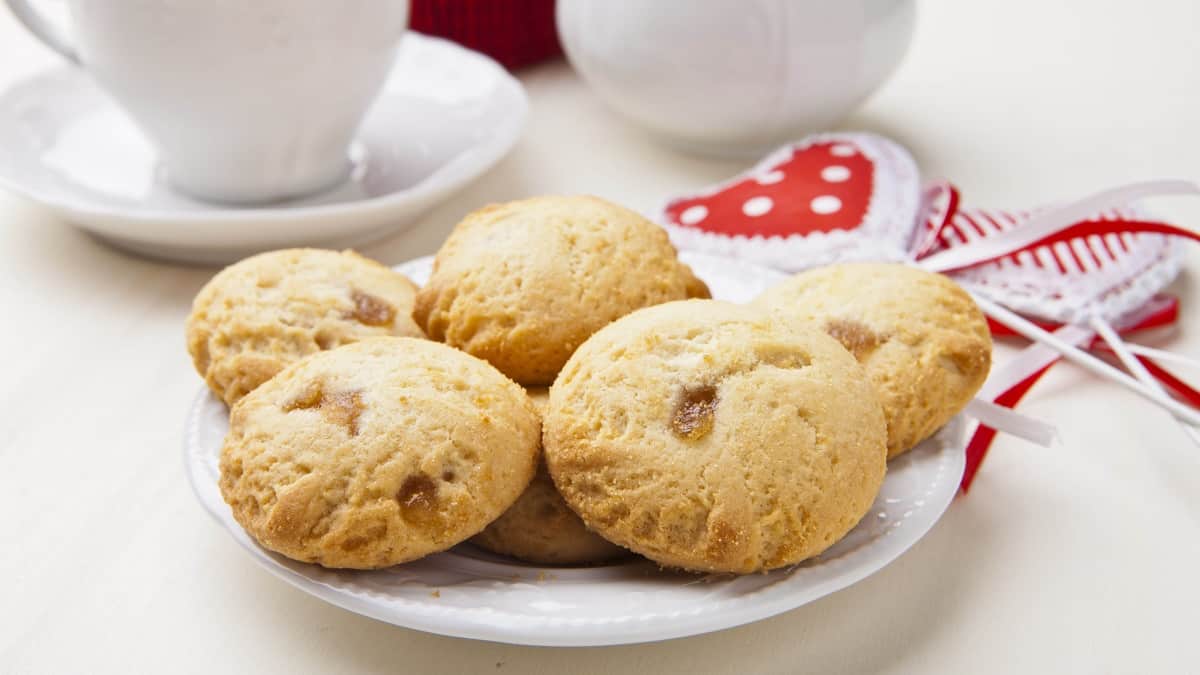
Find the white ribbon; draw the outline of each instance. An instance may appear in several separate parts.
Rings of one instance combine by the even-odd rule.
[[[974,418],[982,425],[1023,439],[1044,447],[1052,445],[1058,439],[1058,431],[1054,425],[1029,417],[1014,410],[977,397],[971,400],[964,409],[965,413]]]

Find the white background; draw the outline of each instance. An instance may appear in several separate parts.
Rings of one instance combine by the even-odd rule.
[[[0,198],[0,672],[444,672],[627,673],[1196,672],[1196,630],[1200,620],[1200,453],[1164,415],[1135,397],[1069,367],[1057,367],[1031,394],[1022,410],[1059,423],[1064,442],[1049,450],[1003,438],[994,448],[969,498],[959,498],[929,536],[894,564],[868,580],[807,607],[756,624],[703,637],[619,648],[537,649],[444,638],[401,629],[350,614],[294,590],[260,570],[196,504],[183,475],[179,439],[185,408],[200,384],[183,350],[182,326],[192,297],[213,270],[167,266],[118,254],[9,195]],[[1200,178],[1200,3],[1190,1],[1010,0],[1004,3],[924,2],[913,49],[894,79],[843,126],[886,133],[912,148],[926,175],[952,178],[969,204],[1018,207],[1074,197],[1119,183],[1157,177]],[[603,109],[560,62],[522,72],[533,103],[531,124],[516,150],[484,179],[428,215],[415,229],[365,250],[387,263],[433,252],[457,218],[483,203],[540,193],[589,191],[648,211],[665,195],[725,177],[743,166],[688,158],[657,147]],[[57,62],[0,11],[0,87]],[[1189,273],[1175,285],[1188,313],[1180,329],[1154,343],[1200,357],[1200,254],[1192,250]],[[1195,228],[1200,204],[1179,199],[1154,202],[1155,209]]]

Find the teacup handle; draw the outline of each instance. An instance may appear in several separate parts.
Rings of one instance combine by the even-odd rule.
[[[34,9],[28,0],[6,0],[9,7],[17,19],[31,32],[46,45],[74,64],[80,64],[80,60],[77,52],[63,30]]]

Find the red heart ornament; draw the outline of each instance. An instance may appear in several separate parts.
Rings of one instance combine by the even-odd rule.
[[[874,164],[853,145],[826,141],[793,151],[787,159],[767,167],[767,171],[754,176],[741,178],[714,194],[676,200],[667,206],[668,219],[681,225],[727,235],[762,236],[784,236],[822,231],[855,229],[865,218],[873,189]]]
[[[919,175],[914,161],[905,149],[882,137],[864,133],[819,134],[777,150],[752,169],[724,183],[669,201],[658,217],[680,248],[740,257],[787,270],[798,270],[839,260],[860,259],[902,259],[917,223],[920,200]]]

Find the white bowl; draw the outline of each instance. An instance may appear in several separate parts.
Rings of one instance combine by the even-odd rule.
[[[582,77],[609,106],[672,145],[703,154],[757,155],[785,141],[834,126],[886,80],[905,54],[915,25],[915,0],[621,0],[558,0],[557,24],[567,56]]]

